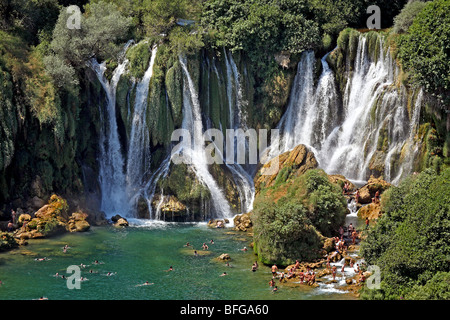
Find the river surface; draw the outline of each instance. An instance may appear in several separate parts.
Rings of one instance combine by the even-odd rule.
[[[111,300],[115,299],[128,300],[253,300],[355,299],[343,291],[309,287],[293,288],[278,284],[279,291],[273,294],[268,284],[271,277],[270,268],[261,264],[256,272],[251,272],[251,267],[256,258],[253,252],[240,250],[251,243],[251,238],[246,233],[233,231],[229,229],[209,229],[204,222],[193,224],[144,221],[135,220],[128,228],[119,229],[112,226],[92,227],[90,231],[83,233],[70,233],[48,239],[40,239],[30,240],[28,245],[8,252],[0,253],[0,300],[12,299],[29,300],[45,297],[51,300]],[[72,265],[80,266],[81,276],[88,280],[80,282],[80,289],[69,289],[66,280],[54,274],[72,276],[66,269]],[[230,267],[215,258],[226,252],[231,256]],[[204,242],[210,247],[207,251],[201,250]],[[195,248],[184,246],[189,241]],[[63,252],[64,245],[70,246],[67,251]],[[49,260],[43,261],[35,260],[45,257]],[[194,249],[198,251],[199,256],[194,256]],[[142,286],[147,281],[154,284]],[[174,271],[167,271],[171,265]],[[221,276],[225,271],[227,276]]]

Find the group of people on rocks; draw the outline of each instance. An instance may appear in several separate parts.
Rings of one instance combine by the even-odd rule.
[[[345,183],[342,189],[343,189],[343,193],[344,195],[348,195],[351,193],[350,184],[349,182],[345,182]],[[374,203],[378,204],[380,201],[380,192],[378,189],[375,193],[374,197],[372,199],[372,203]],[[360,203],[360,192],[358,188],[353,194],[354,194],[354,196],[356,204]]]

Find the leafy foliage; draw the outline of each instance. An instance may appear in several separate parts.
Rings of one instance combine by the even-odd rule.
[[[263,189],[255,202],[254,215],[255,219],[254,224],[256,252],[261,260],[266,263],[276,262],[283,265],[287,265],[298,259],[311,260],[320,256],[323,243],[323,236],[332,236],[344,222],[346,211],[346,202],[342,195],[339,187],[331,183],[323,170],[312,169],[297,177],[279,181],[272,187]],[[280,198],[280,192],[284,195]]]
[[[114,57],[121,48],[114,43],[116,42],[125,39],[132,20],[122,16],[115,5],[107,3],[99,2],[90,4],[86,8],[86,13],[80,17],[80,29],[73,29],[67,28],[67,22],[71,15],[66,9],[61,10],[58,20],[53,31],[53,36],[44,60],[47,71],[55,80],[55,84],[70,90],[79,83],[76,74],[76,70],[85,66],[85,63],[91,58],[96,57],[101,60]]]
[[[378,265],[382,272],[381,290],[367,290],[362,297],[368,298],[397,299],[403,296],[414,298],[414,292],[422,286],[426,286],[420,290],[425,294],[436,281],[433,277],[439,272],[449,272],[450,232],[450,203],[446,200],[450,199],[450,190],[449,185],[450,169],[446,169],[439,176],[430,168],[418,175],[414,175],[405,180],[397,187],[393,187],[382,194],[382,208],[383,214],[374,228],[369,231],[366,241],[361,245],[361,252],[368,263]]]
[[[401,36],[398,42],[399,49],[398,56],[404,68],[408,69],[412,75],[413,81],[422,86],[426,91],[435,95],[439,98],[443,106],[448,105],[450,98],[450,80],[448,76],[450,73],[450,43],[448,40],[450,36],[450,16],[448,13],[450,9],[450,0],[436,0],[427,3],[425,7],[417,14],[408,30],[408,33]]]
[[[394,19],[394,24],[393,31],[397,33],[407,32],[417,14],[426,6],[426,3],[421,1],[411,1],[413,2],[408,2],[398,15]]]

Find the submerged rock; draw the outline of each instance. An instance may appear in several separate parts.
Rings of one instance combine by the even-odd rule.
[[[221,254],[217,259],[223,261],[227,261],[231,260],[231,258],[229,254],[225,253]]]
[[[114,223],[114,226],[119,227],[125,227],[129,226],[127,219],[119,215],[116,215],[111,218],[111,219]]]

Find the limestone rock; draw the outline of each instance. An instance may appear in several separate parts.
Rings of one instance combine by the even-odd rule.
[[[360,196],[359,197],[359,203],[363,204],[367,204],[372,202],[372,198],[374,197],[376,192],[379,191],[380,195],[391,186],[389,183],[380,178],[376,178],[372,176],[369,178],[368,183],[359,189]]]
[[[208,221],[207,225],[208,227],[217,228],[224,228],[226,223],[229,223],[229,220],[227,219],[222,220],[218,219],[212,219]]]
[[[31,221],[32,218],[31,217],[29,214],[21,214],[19,217],[18,221],[19,225],[22,225],[26,220],[27,222]]]
[[[343,188],[344,184],[347,183],[349,184],[349,191],[351,191],[356,190],[356,186],[347,179],[342,175],[334,174],[336,175],[328,175],[328,178],[330,182],[337,184],[342,188]]]
[[[359,218],[364,219],[368,218],[370,220],[378,219],[381,215],[381,207],[379,203],[370,203],[368,204],[363,206],[359,209],[357,214]]]
[[[318,164],[313,152],[308,149],[305,145],[300,144],[290,151],[285,152],[266,163],[259,171],[254,180],[256,195],[264,187],[269,187],[275,184],[278,175],[283,175],[283,179],[286,180],[292,177],[298,176],[310,169],[317,168]]]
[[[231,259],[231,258],[229,254],[225,253],[224,253],[220,255],[217,259],[224,261],[232,260]]]
[[[121,218],[119,218],[115,221],[114,226],[119,227],[128,227],[129,225],[128,221],[124,218],[119,216]]]
[[[90,229],[90,225],[86,220],[88,216],[86,213],[82,212],[73,212],[69,220],[67,229],[71,232],[84,232]]]
[[[247,231],[251,231],[251,230],[253,226],[251,219],[252,212],[248,213],[246,213],[241,215],[237,215],[234,219],[234,230],[238,231],[242,231],[246,232]]]

